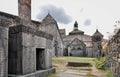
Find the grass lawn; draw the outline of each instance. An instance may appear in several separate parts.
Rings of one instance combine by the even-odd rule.
[[[81,57],[53,57],[52,60],[53,64],[63,64],[69,62],[84,62],[93,63],[95,60],[95,58],[91,58]]]

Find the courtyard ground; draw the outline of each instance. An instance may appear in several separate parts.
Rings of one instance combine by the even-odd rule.
[[[52,58],[53,66],[54,67],[56,68],[56,73],[48,76],[49,77],[107,77],[106,73],[104,73],[106,72],[102,70],[98,70],[95,66],[95,58],[91,58],[77,57],[54,57]],[[77,62],[90,63],[91,65],[92,66],[87,66],[83,67],[85,66],[79,67],[67,66],[68,62]]]

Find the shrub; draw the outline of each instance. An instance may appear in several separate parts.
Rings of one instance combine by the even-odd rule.
[[[103,67],[107,59],[105,58],[107,57],[101,57],[100,59],[96,59],[96,68],[100,69],[104,69],[104,67]]]

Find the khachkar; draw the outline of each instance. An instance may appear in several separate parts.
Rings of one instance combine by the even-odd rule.
[[[111,70],[114,74],[114,77],[120,77],[120,29],[118,28],[116,28],[114,32],[114,34],[110,39],[107,46],[107,53],[106,54],[107,60],[106,64]],[[119,24],[119,21],[116,23]]]

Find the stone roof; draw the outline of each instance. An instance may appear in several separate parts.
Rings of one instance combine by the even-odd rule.
[[[46,22],[44,23],[57,23],[55,19],[48,13],[48,15],[42,20]]]
[[[80,39],[78,40],[87,41],[92,41],[92,37],[89,35],[83,34],[85,35],[68,35],[64,38],[64,42],[66,40],[72,40],[76,38]]]
[[[80,30],[75,29],[68,34],[70,35],[83,35],[84,33],[84,32]]]
[[[89,35],[83,34],[85,35],[68,35],[65,37],[64,37],[63,41],[66,42],[70,42],[74,40],[76,38],[82,41],[86,44],[86,47],[92,47],[92,37]]]
[[[10,14],[0,11],[0,16],[3,16],[7,18],[14,19],[18,18],[20,17]]]
[[[99,32],[97,28],[96,31],[93,35],[94,36],[102,36],[103,37],[102,33]]]
[[[60,31],[60,33],[65,33],[65,29],[59,29]]]
[[[69,35],[84,35],[84,32],[78,29],[78,25],[77,21],[76,22],[75,20],[74,27],[73,31],[69,32]]]
[[[75,41],[82,43],[84,45],[85,45],[83,41],[82,41],[77,38],[76,38],[70,42],[68,46],[69,46]]]

